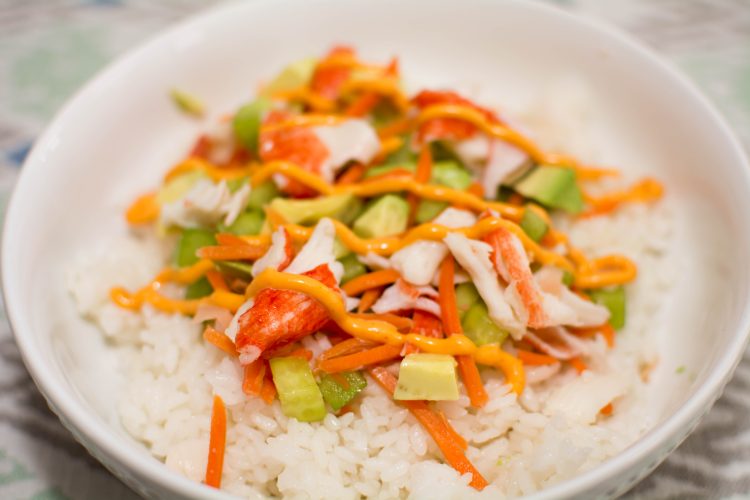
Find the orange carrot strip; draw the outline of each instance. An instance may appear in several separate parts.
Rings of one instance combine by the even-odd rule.
[[[208,246],[200,248],[196,254],[202,258],[213,260],[257,260],[266,252],[266,248],[262,246],[247,245],[243,246],[231,246]]]
[[[543,365],[547,365],[554,364],[559,362],[559,360],[551,356],[547,355],[519,349],[517,352],[517,357],[521,360],[524,365],[536,366]]]
[[[398,401],[410,411],[431,436],[442,452],[446,461],[462,475],[468,472],[472,474],[471,486],[481,491],[488,483],[464,454],[463,446],[464,440],[459,441],[455,438],[457,434],[446,421],[424,401]],[[369,368],[368,372],[383,389],[393,396],[397,382],[395,377],[383,367]]]
[[[130,224],[141,224],[154,221],[158,216],[160,211],[160,207],[155,193],[147,193],[137,198],[126,211],[126,221]]]
[[[445,415],[442,411],[435,411],[441,418],[447,430],[451,433],[453,438],[459,445],[464,452],[468,446],[468,444],[464,438],[454,429]]]
[[[402,134],[407,132],[414,127],[415,122],[412,118],[406,117],[406,118],[395,120],[377,130],[378,135],[381,140],[390,137]]]
[[[603,407],[601,409],[599,413],[603,415],[608,416],[612,414],[613,410],[613,406],[611,402],[609,403]]]
[[[216,270],[208,270],[205,275],[214,290],[230,291],[230,290],[223,277],[221,273]]]
[[[337,179],[336,184],[339,185],[348,185],[353,184],[359,181],[363,176],[366,170],[365,166],[359,163],[355,163],[355,164],[351,166]]]
[[[400,357],[401,351],[401,346],[381,345],[361,352],[320,361],[318,364],[319,369],[328,373],[336,373],[355,370],[365,366],[391,360]]]
[[[357,338],[350,338],[336,344],[321,354],[319,359],[323,360],[333,358],[350,354],[364,350],[373,346],[374,344],[362,340]]]
[[[372,288],[364,292],[362,296],[358,305],[357,310],[359,313],[363,313],[367,311],[379,298],[383,291],[382,286],[377,288]]]
[[[463,332],[457,310],[454,283],[454,258],[450,255],[444,259],[440,269],[439,286],[439,300],[444,330],[447,335],[462,334]],[[477,408],[484,406],[489,399],[474,359],[469,355],[456,356],[460,373],[472,405]]]
[[[215,237],[217,241],[220,246],[247,246],[250,244],[245,240],[237,235],[226,233],[218,233]]]
[[[276,388],[271,376],[267,373],[262,386],[260,395],[262,400],[267,404],[272,404],[276,396],[277,392]]]
[[[364,92],[348,106],[344,112],[344,116],[355,117],[361,117],[366,115],[377,105],[380,100],[380,95],[374,92]]]
[[[288,354],[288,357],[298,357],[310,361],[313,355],[312,351],[305,348],[300,347],[292,351]]]
[[[341,288],[348,296],[355,296],[369,289],[391,284],[400,278],[400,274],[396,271],[392,269],[384,269],[365,274],[351,280],[344,284]]]
[[[613,348],[615,344],[615,339],[616,333],[613,327],[608,323],[607,323],[600,327],[600,332],[601,332],[609,348]]]
[[[476,196],[483,199],[484,197],[484,189],[482,185],[478,182],[474,182],[465,190],[468,192],[475,195]]]
[[[579,357],[576,357],[571,359],[570,358],[569,362],[576,370],[579,374],[583,373],[587,368],[587,366],[585,362]]]
[[[203,335],[203,339],[230,355],[235,357],[239,355],[236,349],[234,342],[222,332],[220,332],[209,326],[207,326],[204,331]]]
[[[242,386],[242,389],[245,394],[257,396],[261,394],[261,390],[263,385],[266,372],[266,362],[262,359],[258,359],[244,367],[244,374]]]
[[[221,483],[225,450],[226,436],[226,411],[224,403],[220,396],[214,395],[211,419],[210,430],[208,458],[204,483],[215,488],[220,488]]]
[[[415,176],[415,181],[423,184],[429,182],[432,169],[432,157],[430,143],[426,143],[422,145],[419,156]],[[409,194],[407,198],[410,207],[409,220],[409,227],[413,224],[420,198],[414,194]]]
[[[399,330],[410,330],[413,323],[411,319],[390,313],[350,313],[350,315],[356,318],[385,321],[392,324]]]

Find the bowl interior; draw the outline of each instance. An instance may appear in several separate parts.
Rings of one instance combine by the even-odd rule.
[[[262,1],[232,6],[191,21],[125,58],[87,87],[62,113],[38,143],[22,175],[8,215],[3,257],[6,298],[17,336],[34,376],[56,405],[76,415],[70,418],[74,426],[91,426],[110,439],[109,445],[147,456],[120,428],[115,411],[120,384],[116,358],[94,329],[79,318],[65,285],[64,271],[79,254],[127,231],[121,214],[133,196],[155,185],[168,167],[183,156],[202,125],[178,113],[166,94],[174,86],[198,94],[217,117],[250,97],[257,84],[291,60],[318,54],[337,41],[357,46],[366,57],[382,60],[398,54],[408,84],[470,88],[489,101],[513,110],[522,108],[552,82],[573,77],[589,87],[593,104],[585,139],[596,145],[596,161],[659,178],[665,183],[677,226],[671,246],[679,269],[677,287],[659,304],[663,319],[652,333],[661,352],[652,383],[657,418],[663,419],[682,406],[715,371],[728,370],[723,354],[736,339],[747,303],[750,272],[745,256],[750,252],[750,232],[744,214],[750,212],[748,181],[736,145],[693,91],[677,82],[674,76],[630,44],[558,13],[532,5],[474,0],[457,7],[457,2],[356,2],[288,0],[274,3]],[[685,365],[690,376],[675,376],[676,367]]]

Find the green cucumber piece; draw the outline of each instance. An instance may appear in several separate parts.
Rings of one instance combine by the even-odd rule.
[[[313,375],[307,360],[299,357],[286,357],[284,358],[274,358],[270,360],[270,364],[273,380],[276,387],[281,404],[282,411],[287,417],[294,418],[302,422],[313,422],[322,420],[326,414],[325,404],[320,390]]]
[[[481,300],[478,292],[475,286],[470,282],[458,284],[455,290],[456,302],[460,317],[462,318],[474,304]]]
[[[507,338],[508,333],[497,326],[489,316],[487,308],[483,301],[478,301],[471,306],[465,314],[462,320],[462,327],[466,336],[470,339],[478,346],[494,343],[500,345]]]
[[[257,186],[252,188],[251,192],[248,198],[247,208],[250,209],[262,210],[265,206],[280,195],[280,193],[275,183],[269,180]]]
[[[456,371],[456,362],[453,356],[442,354],[417,353],[408,355],[401,361],[397,386],[394,395],[394,400],[429,400],[433,401],[452,400],[457,400],[459,395]]]
[[[157,201],[161,204],[172,203],[181,199],[187,194],[197,181],[203,178],[208,178],[202,171],[190,171],[178,175],[172,178],[163,185],[157,194]]]
[[[185,297],[187,300],[201,298],[209,295],[213,292],[213,288],[208,280],[204,276],[192,284],[188,285],[185,291]]]
[[[230,261],[215,261],[214,265],[216,266],[218,270],[224,274],[226,274],[236,278],[247,279],[252,279],[252,264],[242,262]]]
[[[415,215],[415,222],[418,224],[422,224],[433,220],[449,206],[448,202],[444,202],[424,199],[419,202]]]
[[[324,400],[329,404],[334,411],[338,411],[349,403],[367,386],[367,382],[364,376],[358,371],[354,372],[344,372],[334,375],[326,374],[322,376],[318,384]]]
[[[533,210],[526,207],[519,225],[529,237],[536,242],[539,242],[546,233],[548,229],[547,222]]]
[[[526,197],[531,198],[549,207],[561,209],[573,214],[580,213],[584,208],[583,198],[576,182],[575,172],[569,168],[541,165],[532,170],[514,185],[515,190]]]
[[[238,216],[232,224],[228,226],[221,224],[217,227],[220,231],[238,235],[255,235],[259,234],[263,226],[265,220],[265,216],[261,211],[255,210],[249,210],[238,215]]]
[[[337,219],[348,224],[359,211],[361,204],[361,200],[351,194],[340,194],[309,199],[294,199],[276,198],[270,204],[270,208],[279,214],[287,221],[291,223],[304,225],[317,223],[321,219],[327,217]]]
[[[355,253],[349,253],[349,254],[340,259],[339,260],[345,269],[341,280],[342,285],[351,280],[367,272],[366,266],[359,261]]]
[[[470,186],[473,181],[473,179],[469,171],[467,170],[458,163],[454,161],[442,161],[433,163],[432,168],[430,183],[441,185],[458,190],[464,190]]]
[[[589,290],[588,294],[595,303],[605,306],[610,312],[609,324],[616,330],[620,330],[625,326],[626,318],[626,296],[624,286],[618,286],[613,288]]]
[[[262,91],[261,95],[265,97],[271,98],[275,92],[295,89],[307,85],[311,79],[318,61],[318,58],[305,58],[294,62],[285,67]]]
[[[258,149],[260,130],[264,114],[271,108],[272,104],[270,100],[264,98],[260,98],[255,101],[241,107],[234,116],[232,124],[235,135],[239,143],[251,152],[256,153]]]
[[[216,240],[213,231],[202,229],[189,228],[183,230],[177,244],[175,252],[175,262],[178,267],[184,267],[192,265],[199,261],[199,257],[195,254],[199,249],[205,246],[211,246],[216,244]]]
[[[409,205],[403,197],[392,194],[388,194],[379,198],[368,207],[356,220],[353,225],[353,229],[356,234],[363,238],[377,238],[395,235],[404,232],[407,226],[409,215]]]

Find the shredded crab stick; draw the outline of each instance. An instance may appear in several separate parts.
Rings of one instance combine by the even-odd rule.
[[[430,408],[429,404],[424,401],[400,401],[399,403],[408,409],[428,432],[440,449],[447,463],[461,474],[470,473],[472,477],[470,485],[480,491],[488,485],[487,481],[468,459],[464,452],[466,446],[465,442],[452,427],[443,415]],[[382,388],[392,396],[396,388],[397,379],[383,367],[375,367],[368,370],[368,372]]]
[[[400,278],[400,274],[396,271],[391,269],[385,269],[366,274],[353,279],[342,286],[342,290],[349,296],[355,296],[374,288],[377,288],[394,283]]]
[[[444,330],[447,335],[463,335],[463,331],[458,314],[454,285],[454,272],[455,264],[453,258],[450,254],[444,259],[440,269],[439,286],[439,296],[441,315]],[[474,359],[467,355],[461,355],[456,357],[460,373],[472,405],[477,408],[484,406],[489,399]]]
[[[253,305],[239,317],[239,327],[235,342],[242,364],[252,363],[266,350],[290,344],[321,329],[329,320],[328,311],[313,298],[305,294],[273,287],[268,287],[255,295]],[[315,281],[336,293],[336,280],[326,263],[300,275]]]
[[[208,457],[204,484],[220,489],[221,483],[226,441],[226,411],[224,403],[221,397],[214,394],[211,418]]]
[[[346,312],[341,295],[317,280],[308,276],[285,273],[270,269],[266,269],[251,282],[246,292],[246,297],[253,297],[261,291],[268,288],[295,291],[309,296],[318,302],[328,313],[330,318],[343,330],[354,337],[379,344],[386,344],[394,346],[402,346],[407,343],[412,344],[424,352],[431,353],[472,356],[477,363],[496,367],[504,373],[514,392],[521,394],[525,383],[524,371],[520,360],[502,350],[499,346],[490,344],[478,347],[463,334],[452,335],[448,338],[434,338],[413,333],[401,334],[395,326],[382,320],[363,319]]]

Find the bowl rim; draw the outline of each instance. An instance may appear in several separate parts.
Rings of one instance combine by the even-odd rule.
[[[50,406],[66,426],[75,428],[74,437],[90,450],[94,447],[96,458],[106,454],[108,459],[135,472],[138,478],[148,478],[151,482],[182,496],[200,498],[227,498],[228,494],[193,481],[164,466],[154,467],[139,450],[125,445],[102,418],[87,410],[84,403],[67,391],[63,383],[49,374],[38,353],[32,326],[20,313],[25,307],[13,291],[18,286],[14,280],[12,256],[17,245],[11,237],[12,229],[22,220],[21,193],[28,191],[31,177],[44,164],[40,160],[62,122],[68,122],[86,96],[104,87],[129,69],[135,67],[155,49],[191,30],[198,30],[213,19],[245,8],[250,4],[271,4],[270,0],[255,0],[247,3],[232,2],[202,10],[166,28],[118,56],[84,84],[59,110],[36,141],[22,168],[7,206],[2,237],[2,291],[9,323],[24,362],[36,385]],[[743,311],[727,348],[716,361],[716,367],[683,405],[621,452],[589,470],[533,494],[531,498],[546,499],[575,496],[622,473],[650,455],[664,459],[657,451],[672,439],[684,439],[718,398],[740,360],[750,339],[750,303]],[[517,0],[503,0],[507,5],[574,25],[596,36],[616,42],[619,50],[629,51],[662,75],[672,87],[681,89],[709,120],[706,125],[719,131],[729,147],[745,183],[745,190],[750,194],[750,165],[744,150],[731,128],[709,100],[699,89],[670,62],[657,55],[653,50],[620,29],[605,22],[551,5]],[[745,228],[750,235],[750,221]]]

